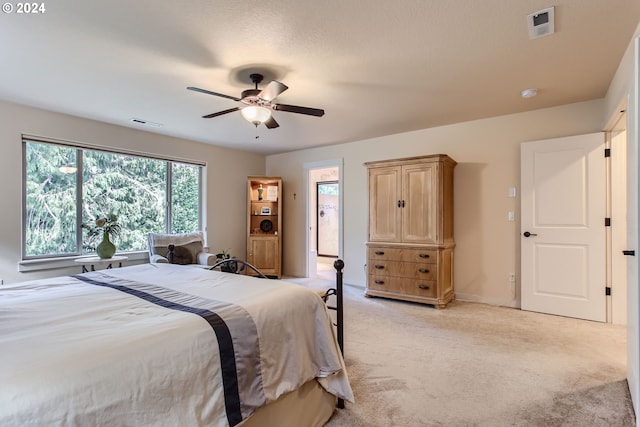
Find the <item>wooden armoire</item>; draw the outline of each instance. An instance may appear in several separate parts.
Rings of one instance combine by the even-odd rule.
[[[453,237],[453,172],[456,162],[448,156],[441,154],[364,163],[368,170],[369,194],[369,233],[367,245],[367,283],[365,295],[391,298],[430,304],[442,309],[454,299],[453,278],[453,258],[455,243]]]

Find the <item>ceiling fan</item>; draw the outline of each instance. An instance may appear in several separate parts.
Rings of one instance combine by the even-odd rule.
[[[324,115],[324,110],[321,109],[274,103],[276,97],[289,88],[283,83],[273,80],[262,90],[258,90],[258,84],[262,82],[263,78],[262,74],[255,73],[250,75],[251,80],[255,85],[255,89],[248,89],[243,91],[240,98],[210,91],[195,87],[186,87],[190,90],[234,100],[244,105],[233,108],[202,116],[204,118],[211,118],[240,110],[244,118],[256,126],[262,123],[269,129],[277,128],[279,125],[271,114],[271,110],[289,112],[320,117]]]

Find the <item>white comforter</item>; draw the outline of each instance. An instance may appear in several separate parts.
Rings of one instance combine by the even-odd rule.
[[[332,394],[352,402],[353,397],[326,308],[317,294],[298,285],[169,264],[148,264],[30,282],[0,288],[0,426],[66,425],[89,426],[162,426],[195,425],[218,426],[235,425],[259,407],[315,378]],[[221,363],[219,343],[226,336],[230,339],[232,360]],[[231,393],[236,382],[236,394]]]

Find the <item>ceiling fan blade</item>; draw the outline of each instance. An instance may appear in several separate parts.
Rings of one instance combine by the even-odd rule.
[[[321,117],[324,115],[324,110],[320,109],[298,106],[282,104],[272,104],[272,107],[274,110],[290,112]]]
[[[265,126],[269,129],[271,129],[279,127],[279,125],[272,115],[268,120],[264,122]]]
[[[188,90],[199,92],[206,94],[217,96],[230,99],[237,101],[240,101],[240,98],[235,97],[210,91],[203,89],[195,87],[187,87]]]
[[[235,107],[230,109],[217,112],[202,116],[202,118],[211,118],[215,117],[229,113],[240,110],[240,108],[239,107]]]
[[[269,83],[258,95],[258,97],[266,101],[270,101],[274,99],[283,92],[289,88],[282,83],[274,80]]]

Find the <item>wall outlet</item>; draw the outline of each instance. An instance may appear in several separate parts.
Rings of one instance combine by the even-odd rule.
[[[511,299],[514,300],[516,299],[516,274],[513,272],[509,272],[508,275],[509,291],[511,295]]]

